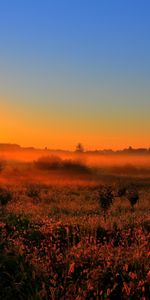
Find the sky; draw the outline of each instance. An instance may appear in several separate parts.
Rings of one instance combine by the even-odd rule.
[[[0,142],[18,143],[23,146],[47,147],[53,149],[68,149],[73,150],[78,142],[82,143],[86,149],[102,149],[106,148],[119,149],[130,146],[137,147],[150,147],[150,119],[149,115],[150,107],[150,40],[149,36],[150,28],[150,0],[143,0],[59,0],[0,0]]]

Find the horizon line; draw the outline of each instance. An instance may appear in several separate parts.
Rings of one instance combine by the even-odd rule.
[[[117,149],[115,150],[111,148],[102,148],[90,150],[83,147],[83,150],[81,151],[77,150],[75,145],[75,149],[73,150],[57,148],[59,149],[53,149],[46,146],[45,147],[27,146],[23,146],[19,144],[15,143],[11,143],[7,142],[6,143],[2,142],[0,142],[0,148],[2,147],[6,148],[9,147],[13,147],[14,150],[20,149],[27,150],[27,149],[30,150],[54,151],[72,152],[88,153],[86,152],[114,152],[112,153],[127,151],[149,151],[150,153],[150,147],[141,147],[135,148],[131,146],[129,146],[125,148]]]

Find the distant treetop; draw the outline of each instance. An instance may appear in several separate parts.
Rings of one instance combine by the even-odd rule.
[[[76,150],[74,151],[82,153],[84,152],[84,148],[82,144],[80,143],[79,142],[76,146]]]

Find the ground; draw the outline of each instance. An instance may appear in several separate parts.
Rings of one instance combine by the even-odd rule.
[[[11,193],[11,200],[5,205],[1,205],[0,220],[0,269],[1,273],[0,294],[0,299],[74,299],[78,300],[91,299],[136,299],[149,299],[150,289],[150,185],[149,176],[130,174],[123,175],[106,171],[92,169],[91,173],[83,174],[76,172],[63,173],[55,171],[45,171],[37,170],[30,164],[16,164],[9,163],[5,169],[1,171],[1,186]],[[106,221],[103,215],[103,211],[100,205],[100,191],[105,187],[111,187],[113,199],[106,212]],[[131,187],[138,191],[139,199],[132,209],[126,193],[118,197],[119,186]]]

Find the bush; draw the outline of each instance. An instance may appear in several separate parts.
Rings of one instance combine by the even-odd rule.
[[[26,195],[34,200],[39,200],[40,198],[41,187],[37,184],[30,184],[27,188]]]
[[[122,197],[126,195],[126,191],[127,189],[125,185],[121,183],[118,185],[117,191],[117,195],[118,197]]]
[[[57,169],[61,168],[62,164],[62,159],[60,157],[56,156],[52,156],[54,155],[50,156],[41,157],[36,161],[35,162],[35,166],[40,169],[45,170]]]
[[[45,156],[47,157],[42,157],[35,161],[35,165],[38,169],[45,170],[59,170],[75,172],[84,173],[89,173],[90,171],[90,169],[85,165],[82,162],[74,160],[68,159],[62,160],[60,157],[56,156]]]
[[[135,189],[129,188],[131,189],[128,189],[127,193],[127,197],[129,201],[132,208],[133,209],[134,209],[134,205],[136,204],[139,199],[139,195],[138,191],[134,188]]]
[[[73,171],[81,173],[89,173],[90,171],[90,170],[87,166],[82,163],[78,161],[70,160],[64,160],[63,163],[63,169],[67,171]]]
[[[12,193],[8,188],[0,187],[0,205],[3,206],[7,205],[8,202],[11,201],[13,196]]]
[[[100,208],[101,208],[103,212],[104,219],[106,222],[106,214],[109,208],[112,203],[113,198],[112,189],[110,186],[105,186],[100,190],[99,197],[99,202]]]

